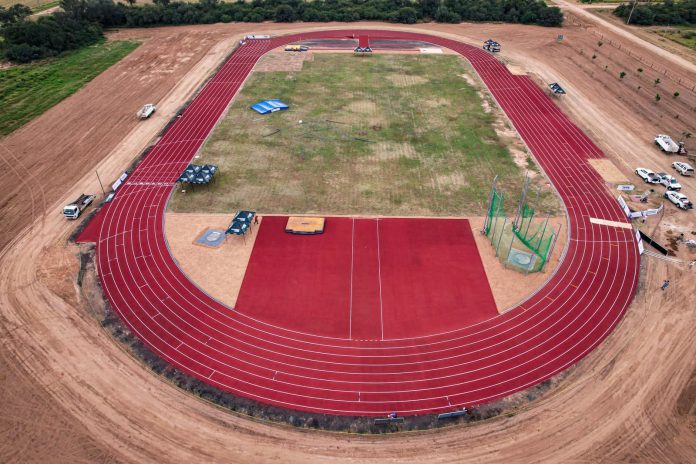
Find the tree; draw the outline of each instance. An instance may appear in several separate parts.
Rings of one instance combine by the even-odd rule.
[[[661,100],[661,97],[659,93],[655,95],[655,101],[658,102]]]
[[[451,10],[445,6],[441,6],[437,11],[435,15],[435,21],[443,23],[460,23],[462,20],[461,16],[455,12]]]
[[[434,19],[438,9],[441,3],[441,0],[420,0],[420,4],[422,16],[426,18]]]
[[[654,84],[655,86],[659,85],[661,81],[660,78],[656,78],[658,79],[655,79]]]
[[[624,79],[625,75],[626,77],[626,72],[622,71],[619,75],[620,79]]]
[[[394,13],[392,17],[392,21],[400,23],[409,24],[413,24],[417,22],[418,16],[418,12],[414,8],[410,7],[402,7]]]
[[[158,5],[166,7],[167,6],[171,3],[170,0],[153,0],[153,4],[154,3]]]
[[[284,4],[277,7],[275,11],[275,22],[291,22],[295,21],[295,12],[292,7],[286,4]]]
[[[680,93],[681,92],[676,91],[673,93],[673,97],[675,98],[679,97]]]
[[[0,6],[0,26],[8,24],[16,23],[23,20],[32,14],[32,12],[30,8],[22,4],[15,4],[6,9]]]
[[[126,0],[129,5],[130,7],[131,5],[131,7],[135,5],[137,0]]]
[[[75,19],[79,20],[84,19],[87,8],[87,4],[86,0],[60,0],[60,6],[66,14],[70,16]]]
[[[14,44],[6,47],[5,55],[8,60],[19,63],[26,63],[44,56],[44,51],[39,47],[34,46],[24,43],[19,44]]]
[[[538,14],[538,18],[536,24],[547,27],[560,26],[563,21],[563,14],[559,7],[547,7],[540,10]]]

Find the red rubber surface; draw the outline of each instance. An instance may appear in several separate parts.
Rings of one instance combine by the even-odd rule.
[[[326,218],[325,231],[322,235],[304,236],[285,233],[287,217],[266,216],[261,224],[235,309],[249,317],[294,331],[334,338],[375,341],[393,338],[426,336],[464,327],[498,315],[496,307],[468,220],[383,218],[379,219]]]
[[[625,222],[622,212],[586,159],[604,157],[600,151],[528,77],[511,75],[505,67],[486,51],[454,41],[424,34],[387,31],[325,31],[247,42],[233,55],[131,175],[103,216],[97,249],[98,270],[105,295],[121,318],[152,350],[182,370],[220,388],[256,400],[295,409],[336,414],[382,415],[395,410],[405,415],[436,412],[490,401],[539,383],[576,363],[606,338],[620,320],[635,293],[640,261],[632,230],[591,224],[589,217]],[[219,304],[187,280],[169,253],[163,231],[163,214],[176,178],[189,162],[260,57],[270,49],[302,39],[345,37],[363,33],[373,38],[421,40],[452,49],[469,60],[520,133],[558,191],[569,213],[569,241],[564,259],[546,285],[519,306],[498,317],[464,328],[432,336],[395,338],[376,342],[349,340],[303,334],[256,320]]]

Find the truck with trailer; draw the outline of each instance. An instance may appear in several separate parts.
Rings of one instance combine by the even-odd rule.
[[[685,147],[683,142],[676,143],[670,136],[663,134],[659,134],[655,136],[655,143],[660,149],[666,153],[672,153],[684,155],[687,155],[687,151]]]
[[[64,216],[68,219],[77,219],[80,215],[84,209],[92,203],[95,197],[94,195],[82,194],[75,200],[68,205],[64,206],[63,211]]]

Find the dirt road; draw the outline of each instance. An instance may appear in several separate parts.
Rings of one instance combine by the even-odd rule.
[[[115,176],[155,133],[164,119],[142,127],[125,119],[132,111],[122,111],[108,131],[89,121],[108,117],[100,113],[63,123],[78,101],[101,109],[156,93],[174,110],[224,54],[224,46],[193,71],[152,83],[128,77],[130,64],[119,64],[109,71],[122,85],[99,79],[30,125],[39,130],[11,136],[16,152],[21,147],[25,164],[33,159],[47,198],[42,204],[37,198],[34,217],[39,217],[44,203],[52,210],[30,233],[14,235],[23,221],[3,222],[3,243],[11,243],[0,252],[0,404],[0,461],[5,462],[372,462],[542,462],[696,462],[695,347],[692,339],[696,315],[686,303],[693,299],[696,272],[648,257],[645,261],[641,287],[625,319],[604,344],[576,366],[558,387],[522,410],[473,426],[400,436],[374,437],[326,434],[264,424],[236,416],[196,400],[149,372],[106,336],[81,299],[74,282],[76,267],[73,248],[64,244],[73,226],[54,213],[60,202],[76,192],[99,189],[93,174],[95,166]],[[475,44],[491,36],[503,44],[503,58],[522,70],[533,69],[541,81],[561,80],[571,92],[559,104],[592,135],[628,175],[636,162],[667,166],[670,160],[654,149],[649,138],[658,127],[677,132],[681,127],[695,127],[694,112],[681,112],[682,105],[696,106],[690,93],[652,106],[652,94],[637,93],[602,70],[605,63],[631,70],[639,65],[614,48],[601,50],[601,67],[592,71],[591,53],[597,38],[581,26],[565,27],[566,42],[555,44],[557,30],[507,25],[418,25],[422,29],[456,35]],[[212,44],[225,39],[230,45],[241,31],[259,33],[271,28],[299,29],[302,25],[220,25],[118,32],[117,36],[144,37],[144,46],[159,46],[163,55],[199,50],[200,42]],[[694,231],[694,216],[668,207],[660,234],[673,227]],[[71,158],[81,160],[80,173],[65,172]],[[33,138],[45,140],[34,151],[26,148]],[[685,192],[696,192],[694,179],[685,181]],[[667,277],[673,284],[664,292],[657,287]],[[161,70],[179,66],[173,57]],[[652,76],[636,77],[636,82],[652,82]],[[16,210],[3,210],[3,218],[17,214]],[[181,34],[179,42],[161,38]],[[173,91],[181,78],[189,84]],[[657,64],[665,58],[649,55]]]
[[[583,19],[598,24],[604,31],[610,31],[626,41],[634,44],[656,54],[662,55],[663,58],[670,61],[675,65],[683,68],[693,73],[696,73],[696,63],[692,62],[672,53],[664,53],[662,48],[637,36],[631,31],[624,28],[614,23],[597,16],[586,10],[591,9],[602,8],[602,5],[579,5],[569,1],[563,0],[553,0],[562,10],[573,13]],[[608,7],[604,4],[604,8]],[[612,8],[611,4],[608,8]],[[614,4],[613,8],[617,7]]]

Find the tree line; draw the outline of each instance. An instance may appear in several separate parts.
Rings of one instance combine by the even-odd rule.
[[[347,22],[374,20],[408,24],[430,21],[449,23],[497,21],[548,26],[560,26],[564,18],[559,8],[547,6],[543,0],[285,0],[261,0],[226,2],[222,3],[218,0],[202,0],[194,3],[172,2],[168,0],[154,0],[153,4],[138,5],[136,0],[127,0],[128,4],[117,3],[112,0],[61,0],[62,12],[32,20],[27,18],[31,11],[23,5],[16,5],[7,9],[0,8],[0,34],[4,39],[0,45],[5,56],[12,61],[23,62],[54,55],[96,42],[103,37],[102,28],[117,27],[144,27],[169,25],[272,21],[277,22],[326,22],[330,21]]]
[[[640,25],[673,25],[696,24],[696,0],[684,0],[678,1],[666,0],[661,3],[639,3],[635,5],[631,3],[622,4],[615,9],[613,13],[617,16],[627,19],[630,14],[630,23]]]

